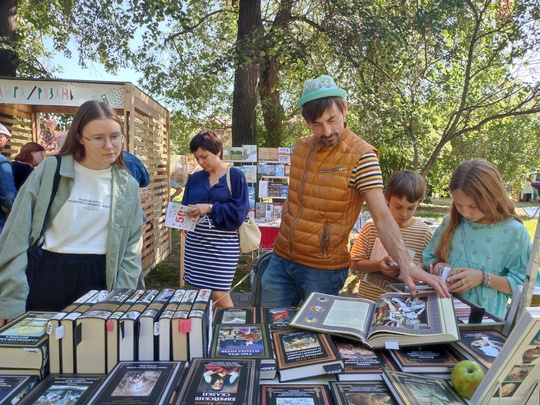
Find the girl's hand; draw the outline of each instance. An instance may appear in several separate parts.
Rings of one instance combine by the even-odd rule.
[[[448,278],[448,282],[450,283],[449,290],[452,293],[462,293],[482,284],[482,272],[479,270],[468,268],[454,268],[460,272],[453,275]]]
[[[380,272],[384,274],[384,275],[396,277],[398,276],[400,272],[399,270],[399,266],[390,256],[386,256],[379,262],[379,266]]]

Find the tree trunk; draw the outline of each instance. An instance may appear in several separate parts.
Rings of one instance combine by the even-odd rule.
[[[264,124],[267,134],[267,146],[272,147],[277,147],[282,146],[283,124],[285,116],[279,93],[277,90],[277,83],[279,79],[279,74],[280,66],[279,57],[264,57],[259,68],[260,72],[259,93]],[[292,0],[282,0],[279,10],[274,21],[272,29],[267,36],[275,35],[276,30],[280,31],[286,29],[292,19]],[[275,53],[266,52],[266,55]]]
[[[18,56],[15,49],[15,43],[17,30],[18,8],[18,0],[2,0],[0,3],[0,77],[16,77],[18,62]]]
[[[232,121],[232,140],[233,146],[240,146],[250,144],[257,144],[256,112],[257,104],[257,99],[258,65],[253,63],[248,63],[247,65],[237,67],[235,73],[233,96]],[[261,0],[240,0],[239,8],[238,29],[237,41],[240,53],[246,43],[253,38],[261,24]]]

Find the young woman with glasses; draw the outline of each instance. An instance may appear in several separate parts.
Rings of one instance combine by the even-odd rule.
[[[32,172],[19,193],[0,239],[0,325],[30,310],[59,311],[90,290],[122,288],[135,288],[141,271],[142,213],[137,182],[126,169],[122,152],[123,135],[121,123],[114,109],[104,102],[88,101],[81,105],[75,115],[59,155],[61,160],[59,185],[47,215],[57,164],[56,157],[49,157]],[[41,248],[34,251],[36,241]]]

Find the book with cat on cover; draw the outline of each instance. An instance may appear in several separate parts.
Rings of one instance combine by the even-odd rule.
[[[376,302],[364,299],[345,296],[337,296],[315,292],[308,297],[289,324],[292,327],[337,335],[358,340],[372,348],[398,348],[402,346],[416,346],[424,344],[448,343],[460,340],[459,331],[451,298],[444,298],[433,292],[418,293],[414,296],[409,293],[388,293],[381,295]]]
[[[326,334],[303,330],[285,330],[272,333],[277,366],[279,374],[280,381],[290,381],[310,377],[329,374],[337,374],[343,371],[343,364],[338,352],[330,337]]]
[[[111,291],[105,299],[96,303],[81,315],[76,321],[75,337],[76,357],[76,367],[77,373],[96,373],[103,374],[107,372],[107,324],[108,318],[136,291],[133,289],[116,289]]]
[[[204,358],[192,358],[189,368],[175,405],[207,405],[213,403],[244,404],[258,404],[259,390],[259,361],[254,359],[232,359],[228,360]]]
[[[39,378],[36,376],[16,375],[16,374],[11,375],[0,375],[0,405],[11,405],[19,403],[35,386],[39,382]]]
[[[507,339],[504,335],[494,330],[462,330],[460,333],[461,337],[461,341],[452,343],[450,345],[454,351],[463,358],[476,361],[484,367],[486,371],[491,367],[495,359],[499,354]]]
[[[48,342],[47,327],[49,321],[57,312],[43,312],[31,311],[24,314],[0,328],[0,368],[16,368],[39,369],[44,367],[48,359]]]
[[[89,398],[96,390],[101,383],[105,378],[104,374],[95,375],[55,374],[50,374],[29,393],[19,405],[44,404],[57,404],[84,405],[88,403]]]
[[[399,350],[389,350],[389,352],[401,371],[416,373],[450,373],[459,360],[448,348],[448,345],[435,345],[419,347],[406,347]]]
[[[396,370],[396,366],[389,358],[386,351],[375,349],[371,349],[360,342],[335,336],[331,337],[339,353],[344,365],[344,371],[336,375],[339,381],[360,381],[358,380],[372,381],[377,380],[382,381],[382,373],[384,369]]]
[[[141,361],[119,362],[103,382],[88,402],[93,405],[119,405],[123,404],[152,405],[167,405],[171,403],[177,394],[179,384],[187,368],[187,362]]]
[[[263,384],[261,387],[261,405],[282,405],[286,404],[311,405],[328,405],[332,404],[332,397],[328,386],[324,384]]]
[[[334,399],[335,405],[378,405],[393,405],[397,403],[392,399],[389,388],[380,380],[368,380],[364,381],[349,381],[345,382],[339,381],[329,381],[330,390]]]
[[[452,405],[467,404],[463,398],[455,391],[449,382],[444,379],[435,377],[389,370],[385,370],[383,374],[383,380],[387,385],[395,401],[400,405],[422,405],[438,403],[448,405]]]

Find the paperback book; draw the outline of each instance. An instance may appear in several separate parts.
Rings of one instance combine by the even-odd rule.
[[[388,293],[381,295],[376,302],[364,299],[344,296],[337,296],[315,292],[311,293],[290,322],[290,326],[298,328],[337,335],[358,340],[372,348],[391,348],[398,349],[402,346],[417,346],[423,344],[432,344],[458,341],[460,337],[452,301],[450,298],[442,298],[437,293],[431,292],[418,294],[414,296],[407,293]]]
[[[380,380],[367,380],[365,381],[354,381],[346,382],[330,381],[329,384],[334,401],[336,405],[392,405],[396,404],[392,397],[388,388],[385,383]]]
[[[98,387],[105,378],[105,375],[85,375],[63,374],[50,374],[26,396],[20,405],[43,404],[58,404],[81,405],[87,404],[90,397],[96,391]]]
[[[0,328],[0,368],[15,368],[40,369],[44,367],[48,359],[48,344],[47,327],[49,321],[57,312],[27,312],[9,323]]]
[[[189,231],[194,230],[197,222],[197,217],[192,217],[188,216],[189,207],[172,201],[168,203],[167,208],[165,220],[165,226],[172,228]]]
[[[163,362],[159,361],[137,362],[120,362],[106,378],[87,404],[102,405],[132,404],[143,405],[169,405],[177,393],[178,386],[187,368],[187,362]]]
[[[254,359],[239,359],[223,360],[203,358],[193,358],[190,364],[188,372],[182,385],[176,405],[207,405],[213,403],[244,404],[257,404],[259,395],[259,361]]]
[[[385,370],[383,374],[383,379],[387,385],[395,401],[401,405],[422,405],[439,403],[440,404],[450,405],[467,404],[463,398],[455,391],[448,381],[441,378],[402,372]]]
[[[457,353],[465,359],[474,360],[483,366],[486,371],[492,367],[494,361],[502,349],[507,339],[504,335],[494,330],[478,330],[476,331],[461,331],[461,341],[452,343],[451,346],[454,350]]]
[[[332,339],[336,347],[343,362],[344,368],[343,372],[337,374],[338,381],[382,381],[382,374],[384,369],[396,370],[396,366],[389,358],[387,352],[381,350],[369,348],[360,342],[339,337],[333,336]]]
[[[328,405],[332,404],[332,397],[327,385],[323,384],[263,384],[261,387],[261,405],[320,405]]]
[[[284,330],[272,333],[274,345],[277,367],[279,373],[280,381],[288,381],[322,375],[333,374],[337,374],[343,371],[343,364],[338,352],[330,337],[326,334],[303,330]]]

